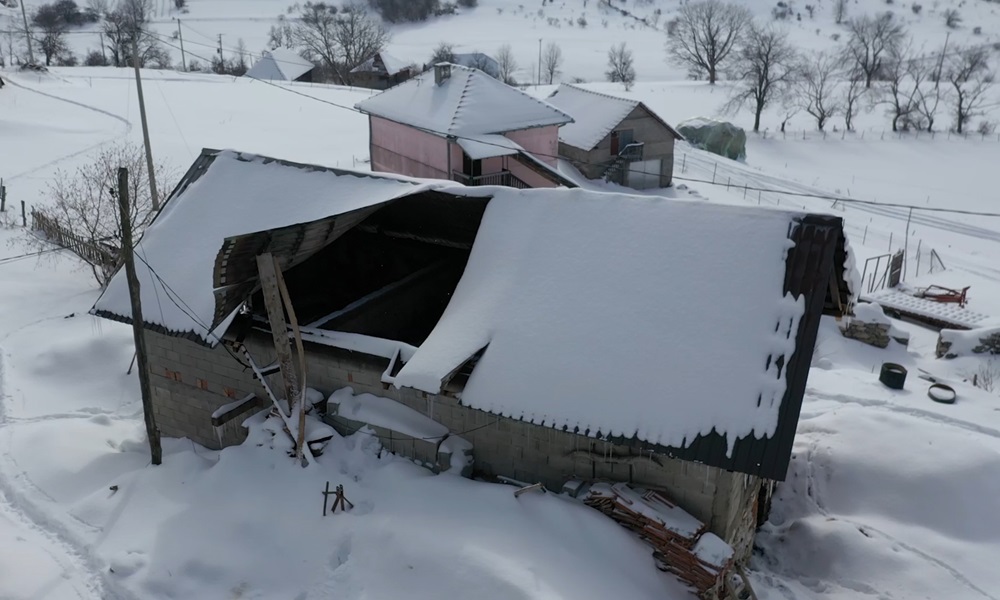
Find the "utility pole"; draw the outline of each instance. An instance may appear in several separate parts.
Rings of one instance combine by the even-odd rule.
[[[105,48],[104,37],[103,32],[99,32],[100,42],[103,62],[107,65],[106,46]]]
[[[218,34],[218,53],[220,60],[220,61],[224,59],[223,52],[222,37],[222,33]]]
[[[940,80],[942,75],[943,68],[943,64],[949,39],[950,39],[950,32],[946,32],[946,39],[944,45],[942,49],[938,68],[935,79],[935,90],[938,89]]]
[[[29,64],[34,64],[33,52],[29,28],[28,27],[28,23],[26,15],[25,0],[20,1],[26,41],[28,52]]]
[[[536,89],[540,85],[541,77],[542,52],[542,38],[540,38],[539,41],[538,62],[538,66],[536,84]]]
[[[159,208],[159,201],[156,186],[150,139],[149,135],[139,65],[138,48],[137,37],[142,32],[137,31],[132,40],[133,60],[138,96],[139,107],[144,141],[146,159],[152,204],[152,209],[155,213]]]
[[[130,211],[128,192],[128,169],[118,168],[118,196],[120,212],[122,237],[122,250],[131,302],[134,339],[144,417],[151,453],[152,465],[162,464],[162,452],[159,431],[156,425],[153,410],[149,374],[141,308],[140,284],[135,269],[132,241]]]
[[[181,20],[179,19],[177,20],[178,26],[178,35],[181,53],[182,53],[182,67],[185,72],[187,71],[186,62],[181,24]]]

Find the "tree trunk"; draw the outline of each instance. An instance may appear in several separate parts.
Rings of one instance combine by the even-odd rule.
[[[871,88],[874,71],[873,70],[869,70],[865,72],[865,86],[867,90]]]
[[[762,115],[763,105],[759,103],[755,111],[755,117],[753,129],[754,132],[759,132],[761,113]]]
[[[709,66],[709,81],[710,85],[715,85],[717,78],[717,74],[715,66]]]
[[[899,117],[900,118],[898,114],[893,117],[891,125],[891,129],[894,133],[898,131],[897,126]]]

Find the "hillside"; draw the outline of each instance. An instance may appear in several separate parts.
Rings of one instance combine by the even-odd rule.
[[[517,80],[532,83],[536,77],[540,39],[542,44],[557,43],[562,49],[565,60],[560,80],[603,80],[608,47],[624,41],[634,50],[638,80],[661,81],[685,79],[685,69],[667,63],[664,47],[668,22],[675,17],[680,0],[612,0],[612,8],[598,0],[554,0],[550,2],[511,0],[480,0],[478,8],[461,9],[458,15],[437,17],[421,23],[389,25],[392,37],[387,50],[398,57],[420,63],[428,60],[435,46],[444,40],[455,45],[456,50],[494,53],[502,44],[510,44],[518,65]],[[179,18],[186,51],[204,65],[216,54],[221,39],[224,55],[231,56],[241,38],[252,55],[266,49],[268,31],[280,15],[295,18],[294,4],[286,0],[188,0],[187,13],[174,10],[172,0],[155,0],[151,29],[168,38],[177,38]],[[847,17],[890,12],[911,31],[916,49],[933,54],[951,33],[950,44],[984,44],[1000,41],[1000,3],[983,0],[936,0],[924,3],[906,0],[856,0],[848,4]],[[792,42],[801,49],[834,49],[846,29],[834,21],[833,0],[779,2],[752,0],[744,3],[761,22],[773,22],[788,30]],[[73,31],[69,36],[71,49],[80,56],[101,46],[97,30],[92,26]],[[0,7],[0,30],[21,30],[19,10]],[[962,20],[956,29],[945,26],[944,12],[951,8],[958,11]],[[41,0],[25,0],[29,10],[45,2]],[[180,51],[170,47],[174,63],[180,64]],[[775,9],[787,11],[787,18],[775,19]],[[777,4],[785,4],[790,9],[780,9]]]

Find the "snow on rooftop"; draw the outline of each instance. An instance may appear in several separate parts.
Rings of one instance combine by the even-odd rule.
[[[484,134],[459,139],[458,144],[472,160],[476,160],[493,157],[512,155],[518,154],[525,151],[520,145],[510,139],[498,134]]]
[[[138,259],[136,267],[140,283],[144,322],[178,333],[192,331],[213,346],[218,340],[208,329],[214,318],[213,268],[216,256],[227,237],[301,223],[377,204],[419,190],[422,185],[407,180],[314,169],[269,162],[262,158],[247,158],[229,150],[217,155],[205,173],[177,196],[170,198],[143,236],[137,248]],[[124,272],[120,270],[94,306],[95,311],[130,317],[132,313]],[[228,318],[220,327],[224,329],[229,323]],[[151,274],[146,262],[157,275]]]
[[[249,69],[245,76],[255,79],[293,81],[300,77],[314,68],[314,64],[291,50],[283,48],[277,48],[263,53],[262,57]]]
[[[644,441],[678,447],[713,429],[726,437],[731,449],[737,437],[773,435],[786,385],[767,356],[792,355],[797,322],[803,312],[803,300],[782,296],[791,214],[576,190],[518,190],[494,188],[465,271],[440,322],[395,378],[395,384],[438,393],[443,378],[482,348],[486,347],[462,393],[463,404],[497,414],[591,434],[637,436]]]
[[[585,150],[591,150],[639,105],[638,101],[615,97],[566,84],[562,84],[546,101],[574,118],[574,122],[561,127],[559,131],[559,140],[571,146]]]
[[[390,76],[394,75],[407,68],[411,63],[395,57],[383,51],[365,61],[360,65],[351,70],[352,73],[367,72],[378,71],[375,65],[376,57],[380,58],[386,74]]]
[[[543,101],[534,98],[517,89],[511,87],[478,70],[451,64],[449,77],[440,84],[435,84],[435,69],[431,69],[407,81],[356,104],[356,108],[366,113],[445,135],[460,135],[469,136],[481,134],[500,133],[535,127],[564,124],[572,121],[571,117]]]

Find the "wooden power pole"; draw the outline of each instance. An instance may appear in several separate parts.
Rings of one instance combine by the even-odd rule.
[[[137,28],[134,33],[132,41],[133,61],[137,88],[139,108],[145,149],[145,155],[147,166],[151,197],[152,207],[153,212],[159,210],[159,202],[156,185],[152,154],[144,101],[140,72],[138,50],[138,36],[142,33]]]
[[[134,339],[141,394],[147,434],[151,451],[152,465],[162,464],[162,452],[159,433],[153,412],[149,371],[144,335],[141,305],[140,286],[134,263],[129,199],[128,194],[128,169],[119,167],[118,176],[118,194],[121,222],[122,239],[121,243],[131,303]]]
[[[26,15],[25,2],[22,0],[20,1],[25,35],[28,54],[29,64],[34,64],[33,52],[32,47],[30,32]]]
[[[182,56],[182,68],[185,72],[187,71],[185,51],[184,50],[184,45],[181,25],[181,21],[182,20],[178,19],[178,34],[180,49]]]

